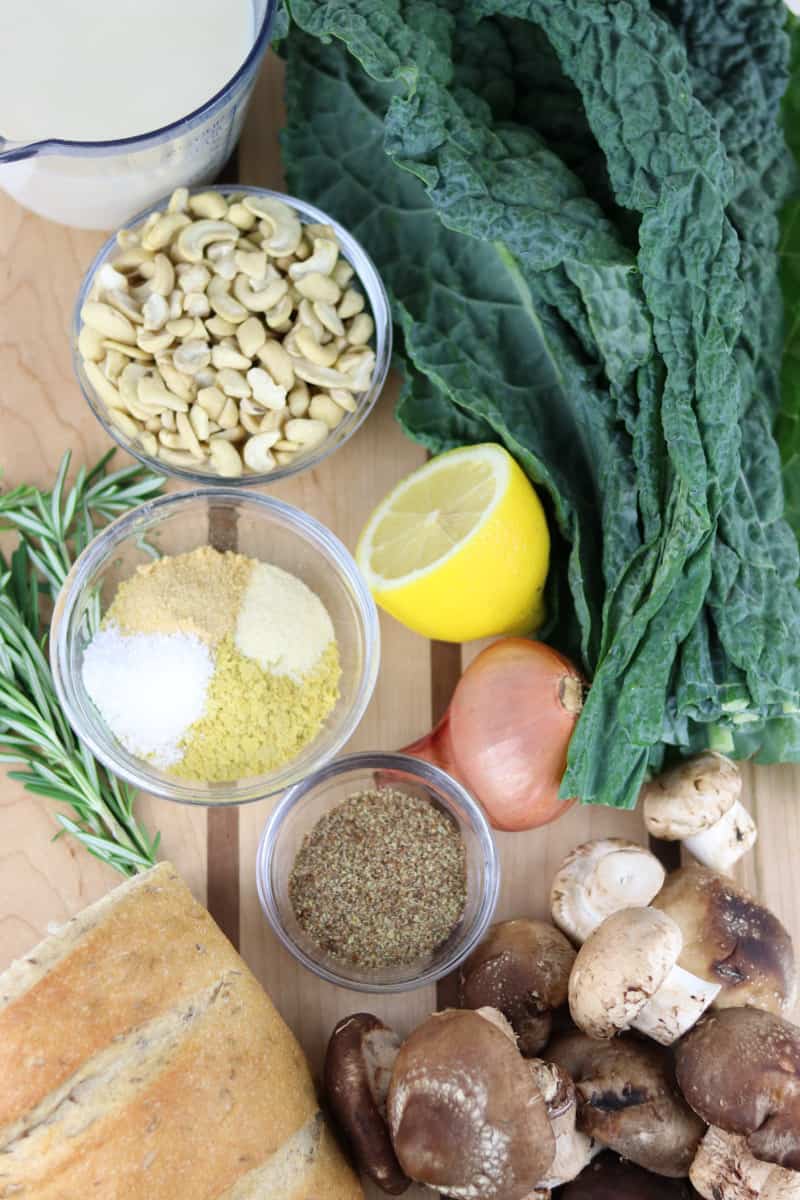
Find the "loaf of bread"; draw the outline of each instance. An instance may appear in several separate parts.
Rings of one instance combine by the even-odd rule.
[[[31,1200],[357,1200],[364,1195],[324,1124],[306,1062],[295,1039],[237,953],[168,863],[125,883],[71,921],[0,976],[0,1198]]]

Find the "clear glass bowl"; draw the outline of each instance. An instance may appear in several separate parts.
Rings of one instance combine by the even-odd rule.
[[[500,879],[499,861],[491,828],[480,806],[460,783],[438,767],[401,754],[363,753],[343,757],[323,767],[286,792],[267,822],[261,838],[256,863],[257,887],[262,908],[277,936],[289,952],[312,973],[334,984],[360,992],[383,993],[406,991],[432,983],[455,970],[481,940],[491,920],[497,901]],[[376,778],[409,794],[426,799],[453,820],[465,843],[467,863],[467,901],[461,920],[446,941],[428,958],[401,967],[360,970],[330,956],[309,939],[297,922],[288,894],[289,877],[301,843],[320,818],[355,792],[376,787]]]
[[[83,394],[94,414],[109,436],[123,449],[151,469],[192,483],[225,487],[253,487],[273,483],[319,464],[351,438],[367,418],[383,388],[391,362],[392,346],[392,324],[388,296],[376,268],[364,249],[341,225],[320,209],[285,194],[258,187],[229,186],[214,188],[225,196],[249,194],[272,197],[287,203],[299,213],[302,223],[327,223],[335,229],[343,256],[354,269],[375,324],[373,342],[376,358],[372,386],[360,398],[356,410],[345,417],[320,446],[304,454],[299,453],[291,463],[261,474],[247,473],[237,478],[222,477],[202,467],[187,469],[169,464],[147,454],[109,421],[105,404],[98,396],[86,374],[77,343],[82,324],[80,313],[97,271],[119,251],[115,235],[104,244],[84,277],[74,310],[71,335],[74,370]],[[123,228],[137,228],[153,211],[165,209],[169,197],[164,197],[161,201],[132,219]]]
[[[257,494],[217,487],[177,493],[150,501],[105,527],[78,558],[58,598],[51,627],[50,658],[58,698],[76,734],[103,764],[136,788],[178,802],[206,805],[235,804],[260,800],[297,783],[339,752],[360,723],[376,683],[381,648],[376,608],[354,560],[338,539],[321,524],[291,505]],[[120,582],[131,576],[138,566],[162,555],[175,555],[208,544],[275,564],[297,575],[323,600],[333,622],[341,660],[340,698],[320,733],[291,761],[267,775],[223,783],[177,779],[128,752],[110,731],[87,694],[82,679],[82,658],[103,611],[108,607]]]

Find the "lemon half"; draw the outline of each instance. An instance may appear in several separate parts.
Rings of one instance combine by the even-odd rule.
[[[435,458],[400,482],[375,509],[358,542],[356,558],[377,603],[400,622],[430,639],[460,642],[494,635],[531,633],[544,619],[543,593],[549,562],[550,540],[544,513],[536,491],[509,453],[498,445],[486,444],[449,451]]]

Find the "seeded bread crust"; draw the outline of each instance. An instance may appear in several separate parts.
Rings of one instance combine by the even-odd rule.
[[[96,1200],[272,1200],[358,1200],[363,1193],[324,1126],[308,1069],[297,1042],[237,953],[169,864],[162,864],[92,906],[0,977],[0,1199],[49,1200],[91,1196]]]

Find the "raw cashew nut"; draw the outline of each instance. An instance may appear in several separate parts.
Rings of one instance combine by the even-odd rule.
[[[175,367],[186,374],[195,374],[204,367],[208,365],[211,360],[211,352],[206,342],[198,339],[191,339],[182,343],[175,351],[173,355],[173,362]]]
[[[243,455],[246,465],[253,471],[257,473],[267,473],[275,467],[275,459],[271,452],[271,448],[279,438],[278,433],[266,432],[259,433],[248,440],[244,448]]]
[[[169,212],[163,215],[159,215],[149,230],[143,234],[141,241],[143,248],[154,252],[162,249],[170,243],[177,231],[189,226],[189,217],[180,212]]]
[[[220,220],[226,217],[228,210],[228,205],[224,198],[217,192],[209,191],[191,196],[188,201],[188,206],[192,214],[197,217],[215,220]]]
[[[228,477],[236,477],[241,476],[243,469],[242,461],[236,448],[229,442],[214,435],[209,444],[209,453],[211,466],[220,475]]]
[[[186,261],[192,263],[201,263],[205,249],[213,242],[236,241],[239,235],[237,227],[225,220],[200,219],[187,224],[182,228],[177,240],[176,247],[178,254]]]
[[[239,274],[233,282],[233,294],[240,303],[251,312],[266,312],[279,303],[288,292],[288,285],[285,280],[279,278],[269,282],[263,290],[257,291],[253,290],[253,282],[247,275]]]
[[[339,253],[339,248],[337,242],[324,238],[316,238],[313,244],[313,253],[303,261],[294,263],[289,269],[289,275],[295,281],[310,273],[317,272],[325,276],[332,275]]]
[[[81,310],[81,318],[84,323],[104,337],[111,338],[119,342],[130,344],[136,344],[136,333],[133,325],[127,317],[110,305],[99,301],[86,301]]]
[[[275,410],[285,408],[286,400],[286,389],[275,383],[267,371],[260,368],[251,368],[247,373],[247,381],[252,391],[252,396],[262,407]]]
[[[207,294],[211,307],[216,314],[231,324],[236,325],[246,320],[250,314],[247,309],[229,294],[226,281],[216,275],[211,281],[207,290]]]
[[[236,338],[243,356],[251,361],[267,340],[267,335],[265,327],[257,317],[251,317],[236,328]]]
[[[298,217],[290,207],[282,202],[270,197],[255,195],[248,195],[243,198],[243,206],[270,227],[271,232],[264,242],[264,247],[268,254],[275,256],[294,254],[302,238],[302,228]]]

